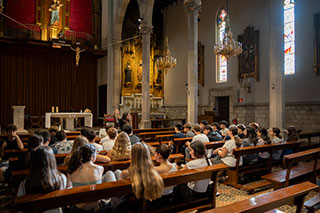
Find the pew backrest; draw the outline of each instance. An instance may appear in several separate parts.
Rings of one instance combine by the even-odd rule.
[[[34,194],[16,198],[16,209],[20,211],[39,212],[60,207],[68,206],[80,203],[93,201],[106,198],[125,195],[132,193],[131,184],[129,180],[123,180],[115,182],[98,184],[78,187],[62,190],[55,191],[45,194]],[[214,180],[215,186],[210,199],[212,199],[212,209],[215,205],[216,181],[218,172],[228,168],[226,165],[222,164],[205,167],[198,169],[193,169],[171,173],[161,175],[165,186],[172,186],[178,184],[183,184],[192,181],[207,179]],[[144,201],[141,205],[145,205]],[[140,209],[145,209],[144,207]]]

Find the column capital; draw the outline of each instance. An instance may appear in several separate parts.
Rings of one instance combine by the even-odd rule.
[[[201,7],[201,0],[184,0],[183,5],[184,3],[184,7],[185,13],[188,15],[186,16],[196,15],[198,16],[199,11],[200,13]]]
[[[144,24],[140,24],[139,28],[140,34],[141,35],[150,35],[153,31],[153,27],[152,25]]]

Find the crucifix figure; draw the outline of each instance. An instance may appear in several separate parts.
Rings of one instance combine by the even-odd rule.
[[[81,50],[80,47],[76,47],[76,49],[75,49],[71,47],[70,47],[72,50],[76,52],[76,66],[80,65],[79,64],[80,56],[81,51],[82,52],[86,50],[84,49]]]

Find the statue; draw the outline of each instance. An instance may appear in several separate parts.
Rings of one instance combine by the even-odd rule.
[[[157,75],[156,84],[159,85],[160,85],[162,81],[162,75],[161,77],[162,71],[163,70],[159,70],[157,71]]]
[[[49,12],[51,12],[51,18],[49,26],[53,25],[54,24],[58,25],[59,23],[59,15],[60,7],[61,7],[64,5],[59,3],[59,0],[53,0],[53,4],[50,5]]]
[[[76,66],[78,66],[79,65],[80,55],[81,52],[85,51],[85,49],[81,50],[80,49],[79,47],[75,47],[77,48],[75,49],[71,47],[70,47],[72,50],[76,52]]]
[[[142,60],[140,60],[139,67],[137,74],[137,78],[138,82],[142,82]]]
[[[132,73],[132,69],[131,66],[130,62],[131,64],[130,59],[127,63],[126,67],[124,73],[125,71],[125,78],[124,83],[126,88],[127,87],[131,84],[132,80],[132,75],[131,77]]]

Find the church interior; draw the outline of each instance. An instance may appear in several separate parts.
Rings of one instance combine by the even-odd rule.
[[[320,0],[81,0],[0,0],[0,212],[7,212],[241,212],[320,212],[320,94]]]

